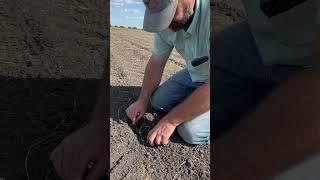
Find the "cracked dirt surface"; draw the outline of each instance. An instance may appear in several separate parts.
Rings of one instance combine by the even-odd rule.
[[[146,136],[149,130],[161,116],[151,111],[149,111],[145,117],[137,127],[132,127],[129,122],[125,114],[125,110],[137,97],[142,82],[145,65],[151,55],[153,39],[152,34],[139,30],[135,30],[111,27],[111,56],[110,63],[111,69],[110,73],[111,87],[111,96],[110,141],[111,145],[110,160],[110,165],[111,171],[110,178],[114,180],[124,179],[131,180],[156,180],[169,179],[198,180],[209,179],[210,169],[210,161],[209,146],[205,145],[191,146],[184,143],[176,132],[167,146],[151,147],[146,144]],[[178,53],[174,52],[171,56],[166,67],[162,81],[167,79],[176,72],[184,67],[185,63]]]

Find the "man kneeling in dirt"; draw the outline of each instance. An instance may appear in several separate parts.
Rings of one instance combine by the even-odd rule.
[[[144,20],[144,30],[151,32],[158,32],[154,34],[154,51],[146,67],[141,91],[137,101],[128,107],[126,111],[127,115],[135,124],[145,115],[149,102],[155,110],[160,111],[168,112],[148,134],[148,141],[150,145],[164,145],[168,143],[170,137],[176,128],[181,137],[187,142],[193,144],[205,144],[209,143],[210,131],[210,105],[209,62],[209,37],[210,33],[209,20],[209,1],[197,0],[144,0],[146,8]],[[174,47],[179,52],[186,61],[187,67],[174,75],[159,87],[164,67]]]

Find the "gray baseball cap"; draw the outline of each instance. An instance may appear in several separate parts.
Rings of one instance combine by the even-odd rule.
[[[178,0],[143,0],[144,3],[146,8],[144,16],[144,22],[143,27],[145,31],[152,32],[158,32],[167,29],[170,25],[172,21],[175,14],[178,2]]]

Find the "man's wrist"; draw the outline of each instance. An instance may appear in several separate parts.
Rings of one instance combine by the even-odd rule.
[[[138,99],[138,101],[140,101],[146,104],[150,103],[149,102],[150,96],[146,95],[140,95]]]
[[[166,123],[168,123],[176,127],[180,125],[182,122],[183,121],[176,118],[173,118],[169,116],[165,116],[160,120]]]

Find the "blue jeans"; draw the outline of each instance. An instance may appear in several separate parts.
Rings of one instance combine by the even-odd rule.
[[[204,83],[198,83],[192,82],[191,78],[186,68],[173,75],[170,79],[169,79],[161,85],[157,89],[152,96],[151,100],[151,104],[154,109],[160,111],[169,112],[173,108],[183,101],[196,89]],[[179,134],[187,143],[194,144],[208,144],[210,137],[210,111],[208,111],[202,114],[201,114],[195,118],[187,121],[178,126],[177,130]]]

